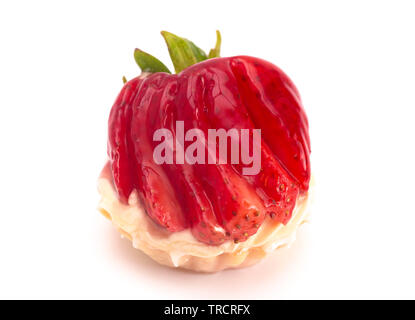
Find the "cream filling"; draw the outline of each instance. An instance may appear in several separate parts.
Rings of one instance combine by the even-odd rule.
[[[168,254],[174,266],[179,266],[182,256],[192,256],[202,258],[212,258],[226,253],[234,255],[240,255],[253,248],[259,248],[267,254],[279,247],[289,244],[295,240],[297,227],[306,221],[308,212],[309,194],[298,199],[290,221],[285,225],[268,218],[264,222],[255,234],[245,241],[238,243],[229,240],[219,246],[210,246],[195,239],[189,229],[172,233],[158,226],[149,218],[140,202],[136,191],[132,192],[126,205],[119,201],[111,178],[111,174],[108,165],[103,171],[98,181],[98,189],[102,197],[99,203],[99,210],[113,222],[124,235],[131,239],[133,246],[146,252],[157,252],[161,251]]]

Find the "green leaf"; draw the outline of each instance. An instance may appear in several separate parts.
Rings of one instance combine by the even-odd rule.
[[[194,43],[188,40],[186,41],[188,41],[193,52],[198,62],[204,61],[204,60],[208,59],[208,58],[205,52],[194,44]]]
[[[217,30],[216,33],[217,38],[215,48],[214,48],[210,50],[208,58],[210,59],[211,58],[220,57],[221,38],[221,35],[219,30]]]
[[[135,49],[134,53],[134,57],[136,62],[143,72],[148,72],[153,73],[160,72],[171,73],[167,67],[159,60],[153,56],[139,49]]]
[[[194,64],[207,59],[206,53],[192,42],[184,38],[179,37],[173,34],[166,31],[162,31],[161,33],[167,44],[170,56],[172,60],[176,73],[180,72],[184,69]]]

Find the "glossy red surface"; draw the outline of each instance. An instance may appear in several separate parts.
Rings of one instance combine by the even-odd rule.
[[[288,223],[298,195],[308,189],[310,176],[308,123],[297,90],[291,81],[280,69],[266,61],[251,57],[239,56],[235,57],[210,59],[187,68],[177,75],[157,73],[134,79],[125,84],[112,109],[109,120],[109,138],[108,149],[115,185],[121,201],[126,202],[132,190],[137,189],[149,216],[157,223],[173,232],[191,228],[194,235],[198,240],[211,245],[217,245],[228,239],[243,241],[256,232],[267,214],[283,223]],[[159,142],[152,141],[156,129],[167,128],[176,136],[176,121],[184,121],[184,131],[197,127],[204,132],[206,137],[208,129],[261,129],[261,171],[255,176],[242,176],[242,165],[238,164],[184,164],[169,164],[157,165],[153,159],[153,151]]]

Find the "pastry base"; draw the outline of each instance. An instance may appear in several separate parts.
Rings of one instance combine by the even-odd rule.
[[[156,225],[146,214],[138,198],[137,193],[133,192],[130,196],[128,206],[119,201],[113,183],[108,163],[104,168],[98,181],[98,190],[101,196],[98,209],[102,214],[112,222],[121,234],[131,240],[134,247],[142,251],[160,264],[172,267],[178,267],[200,272],[214,272],[231,268],[240,268],[250,266],[258,262],[277,249],[289,245],[295,240],[298,227],[307,221],[310,192],[298,199],[291,219],[285,226],[268,218],[263,223],[256,234],[252,236],[246,241],[236,244],[232,240],[218,246],[210,246],[196,240],[189,230],[171,233]]]

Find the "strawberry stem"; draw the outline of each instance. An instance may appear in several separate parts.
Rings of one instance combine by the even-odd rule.
[[[207,59],[218,57],[220,56],[221,36],[220,32],[216,30],[216,44],[214,48],[210,50],[209,55],[208,55],[191,41],[166,31],[162,31],[161,33],[167,45],[171,59],[173,63],[176,73],[180,72],[184,69],[192,65]],[[135,49],[134,54],[135,60],[143,72],[148,72],[153,73],[160,72],[171,73],[167,67],[159,60],[153,56],[139,49]]]
[[[219,30],[217,30],[216,33],[217,38],[215,48],[211,49],[208,56],[209,60],[211,58],[220,57],[221,38],[221,35]]]

